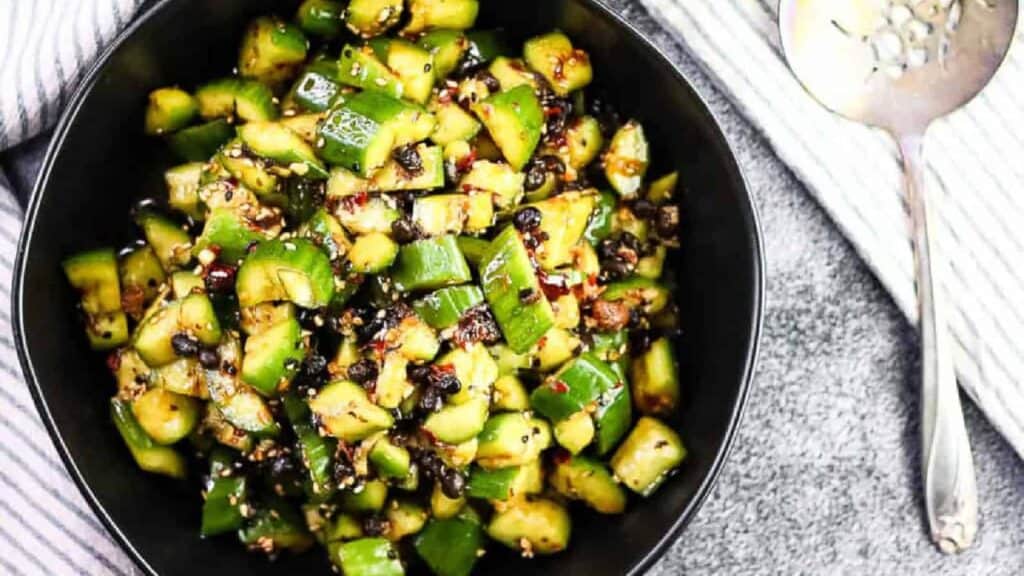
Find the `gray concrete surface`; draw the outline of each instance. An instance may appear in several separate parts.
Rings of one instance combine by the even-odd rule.
[[[752,187],[761,213],[768,263],[768,305],[760,367],[734,451],[706,504],[679,540],[651,570],[651,575],[855,574],[888,575],[1008,575],[1024,573],[1024,464],[971,404],[965,408],[978,471],[982,523],[977,545],[962,557],[946,558],[934,550],[926,537],[919,500],[916,335],[853,250],[763,140],[714,89],[673,40],[632,0],[605,0],[650,35],[685,71],[722,121]],[[13,182],[22,186],[34,176],[40,145],[36,143],[7,158]]]

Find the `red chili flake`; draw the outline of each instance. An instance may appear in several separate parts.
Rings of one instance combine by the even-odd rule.
[[[455,368],[453,364],[444,364],[442,365],[436,365],[435,369],[442,372],[449,373],[455,373]]]
[[[545,335],[538,340],[537,345],[538,349],[542,349],[546,346],[547,338]]]
[[[542,270],[538,270],[537,275],[542,291],[549,300],[554,300],[566,294],[570,293],[570,288],[564,276],[560,275],[550,275]]]
[[[549,385],[550,389],[557,394],[564,394],[568,392],[569,388],[567,384],[560,380],[553,380]]]
[[[556,464],[564,464],[570,461],[572,455],[566,450],[559,448],[554,451],[552,458]]]
[[[562,108],[559,106],[552,106],[544,109],[544,113],[547,118],[558,116],[562,113]]]
[[[423,435],[429,442],[433,443],[437,443],[438,439],[431,431],[425,428],[421,427],[420,430]]]
[[[456,167],[459,172],[465,172],[469,170],[477,158],[477,152],[474,147],[467,155],[459,159],[456,163]]]
[[[355,202],[360,206],[364,206],[368,201],[368,193],[365,191],[359,191],[355,196]]]
[[[107,356],[106,363],[108,367],[113,373],[120,369],[121,361],[120,351],[113,351]]]

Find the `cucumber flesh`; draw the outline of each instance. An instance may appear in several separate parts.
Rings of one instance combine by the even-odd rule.
[[[197,114],[197,106],[196,99],[191,95],[183,90],[176,88],[161,88],[150,92],[145,117],[145,132],[152,135],[167,134],[178,130],[187,126]]]

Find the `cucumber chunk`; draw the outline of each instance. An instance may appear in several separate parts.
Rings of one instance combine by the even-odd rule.
[[[660,486],[670,471],[677,467],[686,457],[687,452],[676,432],[655,418],[644,416],[639,419],[627,438],[612,457],[611,466],[616,476],[631,490],[643,496],[649,496]]]
[[[237,530],[244,524],[245,517],[241,510],[248,500],[248,484],[245,476],[231,476],[233,468],[230,456],[219,450],[211,454],[211,481],[207,484],[206,497],[203,506],[200,533],[203,538]]]
[[[387,161],[395,144],[395,134],[392,126],[410,107],[398,100],[377,92],[365,91],[350,98],[330,113],[320,127],[317,145],[320,156],[330,163],[341,166],[365,178],[370,177],[374,171]]]
[[[241,78],[229,77],[212,81],[200,87],[195,94],[200,115],[205,119],[222,118],[237,118],[243,121],[263,121],[272,120],[277,117],[277,111],[272,91],[261,82]]]
[[[434,29],[443,29],[464,30],[470,28],[475,24],[479,9],[478,0],[409,0],[410,21],[402,31],[405,34],[412,34]]]
[[[403,12],[403,0],[352,0],[347,9],[346,23],[349,29],[354,33],[365,38],[373,37],[382,34],[392,27],[397,24]]]
[[[486,544],[480,522],[470,517],[461,516],[444,519],[433,518],[414,540],[414,548],[433,573],[439,576],[469,576],[478,557]]]
[[[421,144],[414,149],[420,159],[421,167],[418,172],[411,172],[402,167],[397,161],[393,159],[384,164],[373,176],[371,180],[371,186],[383,192],[389,192],[405,190],[430,190],[444,187],[444,172],[443,153],[441,147]]]
[[[527,352],[554,325],[554,315],[549,302],[540,290],[540,285],[532,266],[529,255],[517,231],[509,225],[492,242],[480,263],[480,275],[483,291],[510,348],[517,353]],[[533,301],[524,304],[522,294],[528,294]]]
[[[347,45],[342,49],[338,64],[338,80],[344,84],[368,91],[378,92],[395,99],[403,98],[405,87],[402,80],[377,54],[371,46],[358,46]]]
[[[603,463],[581,456],[574,456],[566,459],[557,460],[548,479],[550,483],[559,493],[568,498],[581,500],[596,511],[605,514],[620,514],[626,509],[626,494]]]
[[[551,441],[550,427],[545,421],[530,417],[525,413],[513,412],[495,415],[488,419],[478,438],[477,463],[484,469],[490,470],[528,464],[540,457],[540,452],[548,447]]]
[[[329,39],[333,39],[341,33],[343,25],[344,7],[341,3],[333,0],[305,0],[297,10],[295,19],[302,31],[308,35]]]
[[[161,215],[151,211],[142,210],[136,215],[135,221],[142,229],[148,243],[152,248],[166,271],[172,271],[179,267],[185,266],[191,259],[191,239],[186,231],[172,221]]]
[[[612,192],[606,191],[601,191],[595,199],[595,205],[587,224],[584,234],[585,239],[593,245],[596,246],[604,239],[611,235],[613,230],[613,220],[617,204],[617,198]]]
[[[381,437],[373,446],[369,454],[369,460],[374,466],[378,473],[387,478],[403,478],[408,475],[411,467],[411,457],[408,450],[391,442],[387,437]]]
[[[140,426],[132,412],[130,403],[116,397],[111,400],[111,416],[114,423],[139,468],[145,471],[164,475],[176,478],[184,478],[186,474],[186,461],[177,451],[172,448],[155,443]]]
[[[456,30],[438,29],[425,33],[419,40],[419,44],[430,52],[433,57],[433,65],[437,78],[445,78],[456,68],[469,46],[469,42],[461,31]]]
[[[493,204],[489,194],[474,191],[467,194],[444,194],[417,198],[413,207],[413,220],[424,234],[431,236],[462,232],[473,233],[482,232],[492,225],[494,218]]]
[[[201,221],[204,217],[204,210],[201,205],[198,192],[200,180],[205,164],[201,162],[191,162],[168,169],[164,174],[164,178],[168,193],[168,203],[170,207],[197,221]]]
[[[589,352],[582,354],[564,366],[531,393],[531,406],[538,412],[553,422],[558,422],[586,409],[591,403],[596,403],[601,395],[621,384],[619,379],[609,366]]]
[[[101,249],[79,253],[66,259],[62,264],[66,276],[71,286],[79,292],[83,311],[90,315],[112,313],[121,311],[121,285],[118,272],[117,258],[113,249]]]
[[[574,91],[586,86],[592,81],[592,70],[588,54],[584,50],[575,49],[568,37],[558,31],[532,38],[524,44],[524,57],[529,66],[543,75],[557,94],[563,97]]]
[[[443,146],[458,141],[469,141],[480,131],[481,125],[474,117],[453,101],[442,102],[435,100],[429,106],[430,111],[434,113],[437,119],[437,125],[430,136],[431,141]]]
[[[487,240],[469,236],[458,236],[457,243],[467,261],[475,267],[479,266],[490,244]]]
[[[222,334],[218,319],[212,304],[204,294],[195,293],[181,299],[164,304],[147,313],[134,334],[134,347],[147,364],[155,368],[170,363],[178,358],[171,341],[175,335],[184,334],[194,337],[201,343],[209,346],[216,345],[220,340]]]
[[[305,355],[305,348],[301,327],[294,316],[289,316],[270,327],[249,336],[245,343],[245,349],[242,366],[241,379],[265,395],[270,396],[287,387],[291,380],[297,372]]]
[[[671,201],[675,194],[678,180],[678,172],[672,172],[657,179],[649,185],[646,195],[647,199],[652,202],[661,203]]]
[[[346,442],[352,442],[361,440],[377,432],[390,428],[394,420],[388,411],[372,403],[363,388],[353,383],[345,381],[335,381],[324,388],[310,402],[310,408],[320,425],[332,436]]]
[[[388,485],[384,482],[378,479],[374,479],[365,483],[362,490],[357,492],[353,491],[349,491],[342,493],[339,504],[341,509],[350,513],[359,513],[380,511],[384,506],[386,501],[388,490]]]
[[[193,162],[203,162],[209,159],[218,149],[235,136],[235,128],[222,118],[201,124],[184,128],[170,135],[167,140],[172,151],[184,161]]]
[[[393,39],[385,41],[384,50],[385,54],[384,61],[389,69],[396,74],[403,86],[402,97],[423,105],[430,97],[436,78],[433,60],[430,52],[412,43],[403,40]]]
[[[640,276],[635,276],[608,285],[601,296],[603,300],[614,301],[621,301],[630,307],[638,309],[648,316],[655,315],[665,309],[670,299],[670,294],[666,288],[657,282]]]
[[[392,279],[396,288],[403,292],[434,289],[468,282],[471,278],[471,272],[457,244],[455,236],[449,235],[412,242],[402,246],[392,272]]]
[[[330,557],[346,576],[403,576],[405,572],[399,559],[398,552],[388,540],[381,538],[363,538],[335,546]]]
[[[187,92],[178,88],[169,87],[155,90],[149,94],[148,103],[145,114],[145,133],[153,135],[171,133],[187,126],[198,113],[196,99]]]
[[[509,90],[521,85],[527,85],[535,89],[538,87],[539,83],[536,76],[521,59],[499,56],[488,66],[488,71],[498,80],[502,90]]]
[[[606,178],[622,198],[632,199],[637,197],[649,163],[649,146],[642,126],[634,120],[630,120],[615,133],[607,150],[604,155],[603,160]]]
[[[239,540],[249,547],[272,553],[281,550],[296,552],[304,551],[313,545],[314,540],[305,528],[303,520],[299,513],[286,501],[275,498],[258,509],[254,517],[238,532]]]
[[[295,238],[287,240],[271,240],[258,245],[244,261],[237,274],[236,287],[239,304],[244,307],[270,301],[290,301],[303,308],[318,308],[328,305],[334,293],[334,279],[332,267],[327,255],[308,239]]]
[[[480,434],[486,423],[489,410],[489,401],[481,398],[473,398],[461,404],[451,405],[445,405],[440,411],[431,413],[421,427],[439,441],[449,444],[459,444],[470,440]]]
[[[556,423],[553,432],[557,443],[573,454],[578,454],[593,441],[596,432],[593,417],[585,410],[576,413]]]
[[[596,203],[595,195],[581,192],[567,192],[557,196],[529,205],[541,211],[540,230],[548,236],[541,244],[537,251],[537,258],[544,270],[553,270],[572,261],[574,248],[583,236]]]
[[[237,374],[241,370],[243,361],[241,346],[237,338],[229,336],[217,348],[220,365],[206,371],[205,378],[210,397],[217,411],[233,426],[244,432],[250,432],[264,436],[273,436],[278,433],[279,427],[263,398],[249,386],[240,380]]]
[[[357,236],[348,253],[348,258],[354,272],[365,274],[377,274],[383,272],[393,263],[399,252],[399,246],[387,235],[377,232]]]
[[[232,264],[242,260],[246,255],[250,246],[255,243],[269,239],[270,233],[251,224],[233,209],[229,208],[215,208],[209,212],[202,233],[196,240],[196,244],[193,252],[198,255],[204,250],[210,249],[215,250],[220,260]]]
[[[238,71],[241,76],[255,79],[270,85],[276,85],[290,77],[306,58],[308,43],[302,31],[295,26],[270,17],[261,17],[253,20],[246,31],[241,44],[238,63]]]
[[[680,392],[678,377],[678,368],[671,342],[663,337],[654,341],[648,350],[632,361],[630,375],[634,401],[640,412],[650,415],[668,415],[674,412],[678,405]]]
[[[497,93],[472,106],[473,111],[485,126],[505,158],[514,170],[519,171],[526,165],[540,140],[541,130],[544,123],[544,115],[533,89],[525,85],[521,85],[510,90]]]
[[[492,411],[523,411],[530,409],[529,400],[529,395],[521,380],[516,376],[512,374],[505,374],[498,377],[493,386],[492,405]]]
[[[527,554],[552,554],[565,549],[570,539],[571,523],[568,512],[564,507],[550,500],[538,499],[519,501],[495,513],[486,529],[489,536],[508,547],[519,550]]]
[[[466,311],[484,301],[483,294],[476,285],[466,285],[442,288],[418,300],[414,301],[412,305],[417,314],[432,327],[439,330],[455,325]]]
[[[325,60],[313,62],[296,80],[288,94],[287,102],[296,104],[305,110],[313,112],[321,112],[328,109],[336,100],[341,93],[341,86],[337,80],[339,72],[337,63]]]
[[[131,409],[139,425],[154,442],[164,445],[174,444],[188,435],[198,422],[200,405],[195,399],[160,388],[151,388],[133,400]]]
[[[244,144],[254,153],[284,165],[292,172],[300,176],[312,179],[327,179],[329,174],[324,166],[316,156],[312,147],[295,133],[279,123],[267,122],[252,122],[239,127],[238,133]]]

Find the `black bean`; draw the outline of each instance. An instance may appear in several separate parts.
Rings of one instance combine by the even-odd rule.
[[[418,152],[415,144],[408,144],[395,149],[392,153],[392,158],[407,172],[412,175],[419,175],[423,170],[423,164],[422,159]]]
[[[641,248],[640,241],[636,236],[629,232],[623,232],[620,237],[619,240],[620,245],[625,247],[635,252],[639,252]]]
[[[379,371],[376,362],[370,359],[362,359],[349,366],[347,372],[348,378],[354,382],[363,385],[374,382],[376,380]]]
[[[335,481],[340,484],[344,484],[351,481],[355,476],[355,469],[351,462],[344,458],[336,458],[333,466],[332,475]]]
[[[672,205],[660,206],[655,219],[655,227],[658,235],[663,238],[670,238],[675,235],[679,222],[679,210],[677,206]]]
[[[198,353],[198,360],[202,366],[208,369],[216,369],[221,361],[216,350],[211,348],[201,348]]]
[[[394,221],[391,226],[392,236],[395,241],[401,244],[412,242],[416,240],[421,236],[421,232],[417,224],[409,218],[403,217]]]
[[[197,355],[200,349],[200,343],[197,339],[186,333],[177,333],[172,336],[171,340],[172,348],[177,355],[183,357],[193,357]]]
[[[445,370],[439,370],[434,372],[434,378],[432,381],[432,387],[438,390],[445,395],[451,395],[459,392],[461,388],[461,383],[453,372]]]
[[[606,260],[601,262],[602,278],[609,280],[623,279],[630,275],[634,266],[624,260],[616,259]]]
[[[212,262],[206,269],[204,282],[208,291],[214,293],[228,293],[234,290],[235,281],[237,269],[229,265],[217,262]]]
[[[458,323],[453,337],[456,343],[461,345],[479,342],[489,345],[497,343],[503,337],[495,318],[486,304],[476,306],[465,312]]]
[[[326,358],[319,354],[313,354],[306,359],[303,363],[302,371],[303,375],[309,378],[318,379],[324,375],[328,363]]]
[[[415,383],[424,385],[428,385],[431,375],[431,367],[427,365],[410,365],[407,369],[407,377]]]
[[[442,491],[448,498],[455,499],[460,498],[464,493],[466,481],[463,475],[453,468],[446,468],[442,473],[440,480]]]
[[[438,412],[442,407],[443,402],[441,392],[436,388],[431,386],[423,389],[418,405],[421,410],[426,413]]]
[[[517,230],[521,232],[527,232],[535,229],[540,226],[542,219],[542,213],[535,207],[529,206],[517,212],[513,218],[513,222]]]
[[[654,216],[657,211],[657,206],[648,200],[640,199],[633,204],[632,211],[637,216],[644,219],[649,219]]]
[[[288,475],[296,471],[296,463],[289,454],[283,452],[271,459],[269,467],[269,473],[272,479],[276,480]]]
[[[547,178],[547,173],[542,166],[536,164],[529,167],[525,175],[524,184],[524,188],[527,192],[531,192],[540,188],[543,186]]]
[[[366,516],[362,523],[363,532],[368,536],[375,537],[380,536],[388,532],[390,528],[390,523],[386,518],[377,514]]]

